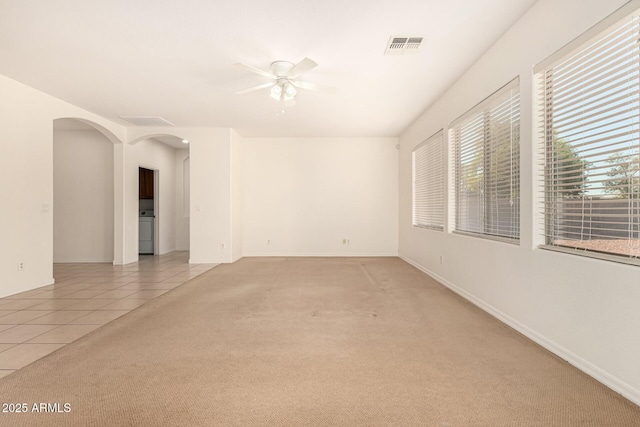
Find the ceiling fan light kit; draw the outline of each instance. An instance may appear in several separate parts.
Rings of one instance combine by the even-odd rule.
[[[270,96],[274,99],[278,101],[288,101],[293,100],[297,92],[293,84],[289,81],[285,79],[279,79],[271,88],[270,92]]]

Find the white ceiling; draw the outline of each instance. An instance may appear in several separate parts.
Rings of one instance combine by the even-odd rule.
[[[333,0],[315,1],[295,0],[253,1],[245,0],[107,0],[0,0],[0,73],[127,126],[117,116],[126,115],[161,116],[178,126],[233,127],[245,136],[397,136],[514,23],[536,0]],[[299,90],[296,106],[277,116],[277,103],[268,97],[268,90],[235,96],[234,91],[267,82],[264,78],[233,67],[238,61],[267,70],[273,60],[301,61],[306,56],[320,64],[302,79],[337,87],[335,94]],[[387,41],[391,35],[425,36],[425,41],[418,55],[383,56]]]

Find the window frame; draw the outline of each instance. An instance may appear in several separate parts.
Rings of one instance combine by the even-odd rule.
[[[553,146],[553,129],[547,117],[549,102],[546,86],[547,82],[546,74],[555,66],[569,60],[582,61],[588,60],[589,56],[579,58],[580,54],[612,34],[614,30],[621,27],[625,21],[630,20],[634,17],[639,21],[640,11],[637,3],[625,5],[533,68],[535,87],[538,92],[534,99],[534,109],[536,118],[534,122],[538,128],[536,140],[539,151],[539,160],[540,168],[536,178],[541,185],[539,187],[535,214],[539,219],[539,227],[536,236],[539,248],[579,256],[633,265],[640,265],[640,256],[632,255],[631,249],[629,255],[586,248],[579,245],[554,245],[553,237],[559,232],[568,232],[561,225],[559,230],[552,220],[558,208],[554,203],[554,195],[558,195],[558,190],[553,188],[553,173],[549,169],[548,159],[549,153],[554,153]],[[634,226],[638,208],[634,206],[634,202],[640,206],[639,198],[629,197],[631,205],[628,212],[629,224]],[[609,90],[613,93],[617,90],[623,91],[624,85],[620,83]],[[634,78],[634,89],[640,89],[640,76]],[[636,151],[632,156],[633,162],[640,161],[640,152]],[[628,238],[632,240],[639,231],[632,228]],[[608,180],[599,177],[593,184],[601,184]],[[598,156],[593,154],[580,158],[586,161]],[[598,98],[598,95],[587,98],[586,105]],[[636,24],[634,35],[640,33],[640,24]],[[606,120],[599,119],[600,126],[607,126]],[[640,65],[640,58],[634,60],[634,64]],[[640,132],[636,122],[635,129],[634,133]],[[619,148],[615,153],[622,153],[625,151]],[[581,195],[581,199],[587,199],[588,195]],[[605,232],[614,230],[611,228],[604,228]],[[588,177],[583,180],[583,186],[588,181]],[[590,144],[587,138],[583,144]],[[593,200],[589,200],[590,206],[593,206]],[[590,231],[589,240],[594,237]],[[620,60],[618,56],[612,60]],[[611,106],[603,102],[603,106]],[[640,111],[640,106],[634,108]],[[588,132],[580,127],[583,132]]]
[[[519,245],[521,228],[520,179],[520,133],[521,117],[520,80],[518,75],[506,84],[449,124],[448,132],[452,155],[452,182],[451,197],[453,201],[452,224],[452,233]],[[511,210],[511,222],[517,225],[509,227],[509,231],[516,231],[511,236],[501,233],[498,228],[500,219],[492,220],[490,210],[485,207],[491,204],[492,195],[497,197],[500,191],[483,191],[487,183],[494,185],[498,179],[490,172],[496,169],[490,165],[504,164],[496,161],[497,154],[492,155],[501,141],[494,142],[496,134],[492,130],[492,121],[497,119],[495,107],[510,104],[516,105],[514,109],[510,111],[510,131],[508,139],[511,148],[514,143],[514,122],[517,127],[517,156],[511,159],[509,164],[512,169],[509,173],[509,179],[516,178],[516,182],[510,190],[515,193],[516,201],[516,207]],[[461,192],[463,166],[462,162],[463,152],[468,156],[469,148],[460,146],[464,142],[462,135],[464,125],[483,130],[478,133],[481,147],[477,150],[482,152],[481,179],[482,183],[481,200],[482,212],[476,220],[482,227],[482,231],[473,231],[461,225],[462,219],[461,207],[463,199]],[[513,194],[510,194],[510,202],[513,207]],[[473,125],[473,121],[478,121],[482,124]],[[501,132],[496,135],[501,137]],[[500,208],[493,211],[499,212]],[[500,213],[495,213],[496,218]],[[486,170],[490,171],[487,175]]]

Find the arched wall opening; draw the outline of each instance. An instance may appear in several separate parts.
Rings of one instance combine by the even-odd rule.
[[[115,193],[114,144],[120,143],[117,137],[100,125],[85,119],[71,118],[61,118],[53,121],[53,263],[113,262],[115,258],[116,239],[115,218]]]
[[[153,133],[135,138],[127,144],[127,162],[125,173],[125,215],[126,229],[134,231],[126,235],[125,252],[138,257],[151,254],[160,255],[176,251],[188,251],[190,227],[188,202],[189,198],[189,179],[185,180],[185,163],[188,169],[189,145],[184,143],[182,136],[163,133]],[[153,192],[143,186],[149,186],[149,179],[144,176],[151,177],[153,184]],[[127,263],[136,260],[127,258]],[[152,226],[153,233],[148,232]]]

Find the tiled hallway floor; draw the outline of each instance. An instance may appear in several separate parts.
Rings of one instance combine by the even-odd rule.
[[[0,299],[0,377],[5,376],[75,340],[212,268],[215,264],[188,265],[188,252],[175,252],[160,256],[141,256],[139,262],[120,266],[108,264],[54,264],[55,284],[39,288]]]

